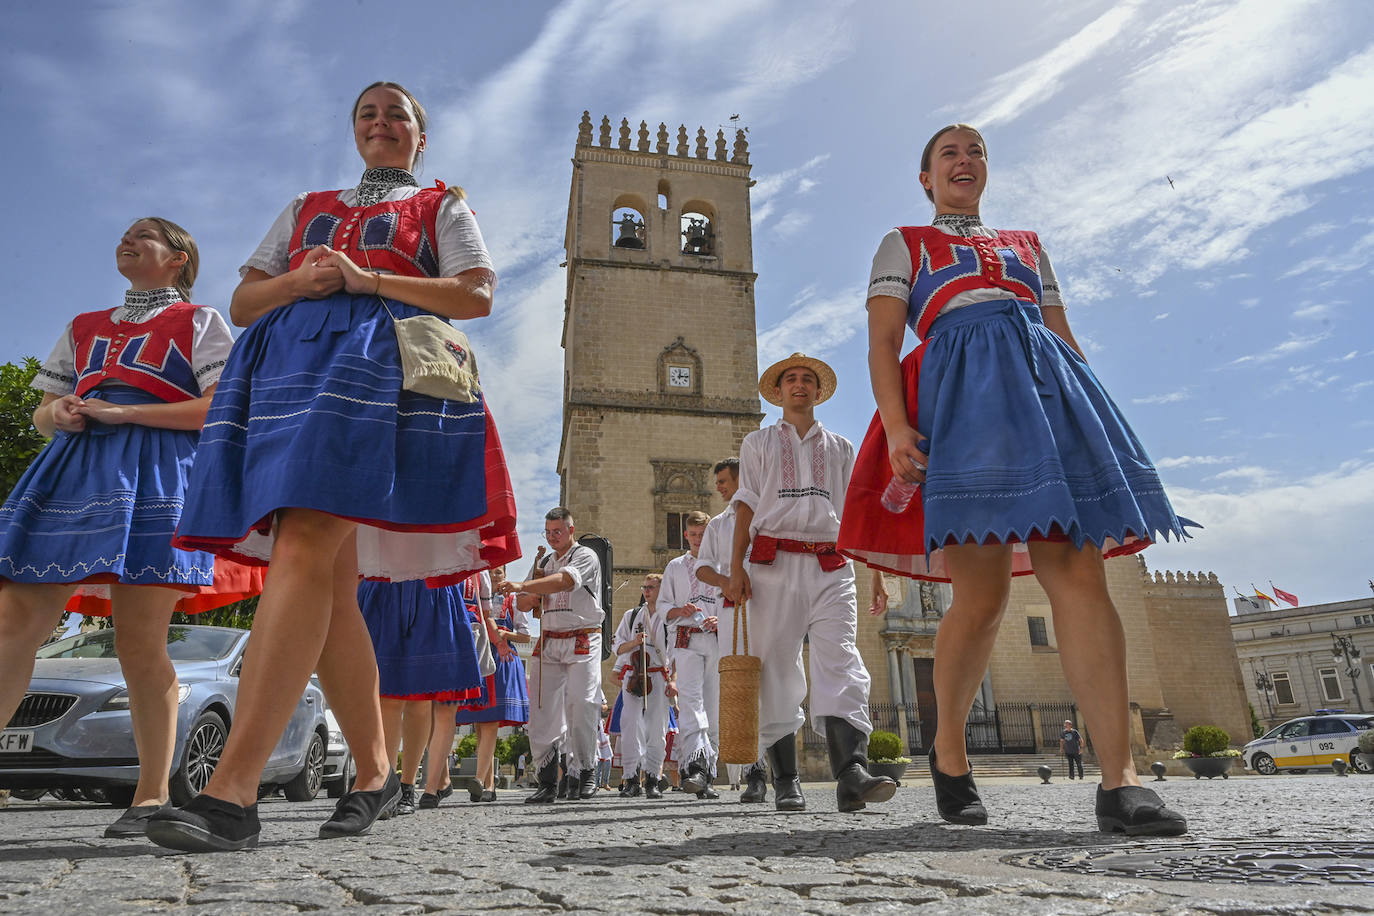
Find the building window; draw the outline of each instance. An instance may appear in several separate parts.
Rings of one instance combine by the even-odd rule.
[[[1047,647],[1050,645],[1047,632],[1046,621],[1044,617],[1034,616],[1027,618],[1029,627],[1030,642],[1033,647]]]
[[[1296,704],[1289,676],[1286,672],[1271,673],[1271,680],[1276,696],[1279,705],[1291,705]]]
[[[1374,614],[1368,614],[1364,615],[1356,615],[1354,619],[1356,626],[1374,626]]]
[[[686,513],[668,512],[666,519],[666,543],[669,548],[675,550],[685,549],[686,541],[684,534]]]
[[[1321,683],[1325,702],[1338,701],[1343,700],[1343,694],[1337,670],[1333,667],[1317,669],[1318,678]]]

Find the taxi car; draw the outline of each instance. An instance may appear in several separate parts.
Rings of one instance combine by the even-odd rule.
[[[1300,717],[1285,722],[1244,746],[1242,756],[1245,766],[1263,775],[1272,775],[1284,770],[1297,770],[1329,767],[1336,758],[1345,759],[1352,769],[1367,774],[1374,771],[1364,755],[1357,754],[1360,734],[1374,727],[1374,715],[1319,711],[1317,715]]]

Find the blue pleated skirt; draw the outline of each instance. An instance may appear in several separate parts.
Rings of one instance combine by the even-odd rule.
[[[402,390],[403,375],[392,319],[377,297],[339,294],[320,300],[301,300],[263,315],[235,343],[209,409],[178,535],[178,543],[260,563],[270,557],[271,523],[278,508],[307,507],[412,537],[397,547],[375,546],[360,533],[360,567],[366,576],[389,579],[443,577],[452,580],[519,555],[514,539],[514,506],[495,434],[482,400],[472,403],[437,399]],[[433,554],[414,535],[449,533]],[[421,313],[418,309],[393,302],[397,319]],[[419,565],[408,569],[407,555]]]
[[[1184,527],[1197,525],[1175,515],[1154,466],[1124,418],[1084,360],[1056,334],[1043,325],[1038,307],[1024,301],[1008,300],[965,306],[936,319],[928,335],[919,375],[917,429],[930,442],[928,478],[921,490],[927,555],[950,543],[1011,543],[1043,538],[1066,539],[1080,550],[1089,541],[1111,555],[1121,546],[1186,536]]]
[[[129,424],[107,425],[88,420],[87,429],[78,433],[58,432],[27,469],[0,510],[0,579],[29,583],[66,584],[85,582],[115,582],[137,585],[208,586],[213,583],[213,554],[175,549],[171,539],[183,512],[183,505],[199,433]],[[88,396],[117,404],[163,403],[155,396],[131,387],[107,386]]]
[[[395,699],[456,701],[479,695],[482,679],[460,586],[427,588],[422,581],[392,582],[362,581],[358,587],[358,600],[371,637],[379,673],[379,695]]]
[[[523,725],[529,721],[529,699],[525,668],[519,655],[509,661],[502,660],[497,652],[495,660],[496,670],[491,681],[494,692],[484,695],[482,704],[474,700],[473,706],[483,708],[466,708],[460,705],[455,714],[455,721],[459,725],[487,722],[495,722],[503,726]]]

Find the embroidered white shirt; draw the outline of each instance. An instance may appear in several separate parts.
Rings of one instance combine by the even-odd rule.
[[[699,580],[695,574],[700,559],[687,553],[671,560],[665,569],[657,603],[659,619],[674,631],[680,627],[694,627],[700,625],[691,616],[681,617],[671,620],[666,619],[668,612],[675,607],[682,607],[690,603],[701,609],[706,617],[717,616],[720,605],[718,589]]]
[[[540,570],[540,577],[566,571],[574,581],[572,589],[543,596],[542,629],[566,630],[600,626],[603,615],[600,605],[601,569],[599,560],[595,552],[584,545],[574,543],[562,556],[547,555]]]
[[[698,554],[699,563],[708,566],[718,574],[726,577],[730,576],[736,514],[733,501],[722,513],[712,518],[706,528]]]
[[[740,449],[740,487],[733,502],[748,504],[754,513],[750,529],[751,538],[759,533],[775,537],[807,541],[832,542],[837,538],[842,510],[854,462],[854,448],[847,439],[825,429],[818,420],[800,439],[794,426],[780,419],[775,425],[752,432],[744,439]]]

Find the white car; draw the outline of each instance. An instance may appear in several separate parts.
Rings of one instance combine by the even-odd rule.
[[[1296,718],[1283,723],[1262,736],[1245,745],[1242,755],[1245,766],[1263,775],[1272,775],[1284,770],[1299,770],[1329,767],[1333,760],[1341,757],[1357,772],[1368,774],[1374,769],[1358,751],[1358,741],[1361,733],[1374,728],[1374,716],[1367,714],[1330,713]]]

